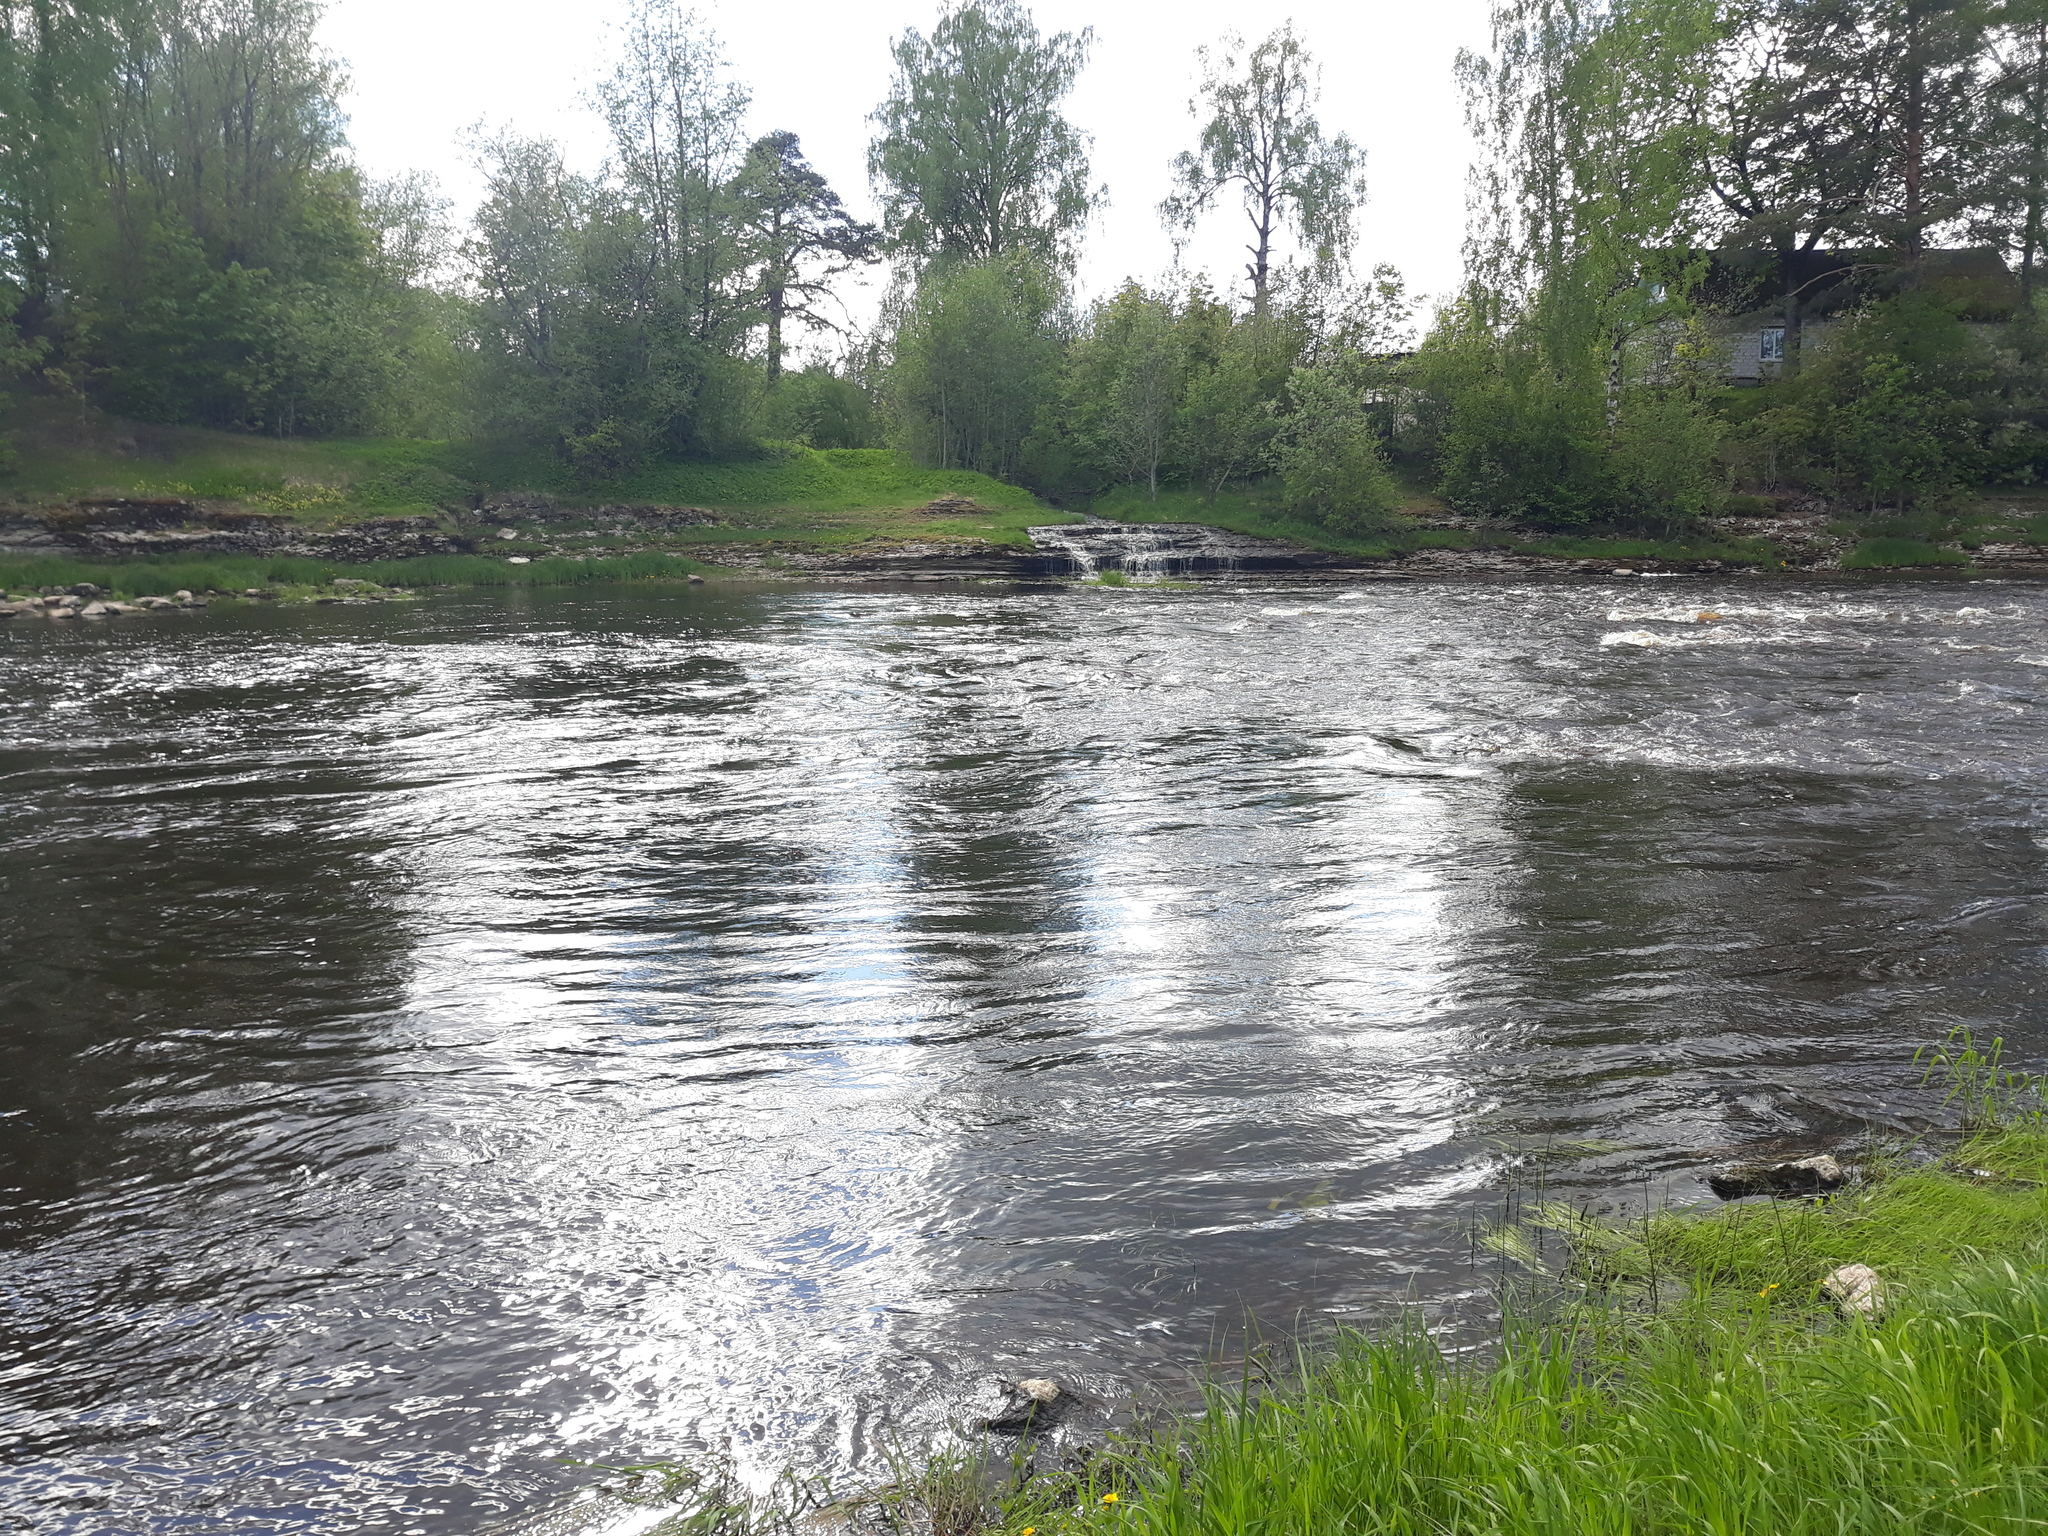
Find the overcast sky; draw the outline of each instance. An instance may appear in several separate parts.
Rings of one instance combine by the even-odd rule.
[[[1456,51],[1486,42],[1485,0],[1305,0],[1289,8],[1228,5],[1211,0],[1100,4],[1044,0],[1032,6],[1042,31],[1095,29],[1092,59],[1066,110],[1093,139],[1094,179],[1108,186],[1109,206],[1088,233],[1080,275],[1084,293],[1099,294],[1130,276],[1149,281],[1170,266],[1172,250],[1154,209],[1168,189],[1168,163],[1197,133],[1186,105],[1196,83],[1196,49],[1233,27],[1258,36],[1290,16],[1324,68],[1323,126],[1348,132],[1366,149],[1370,196],[1360,224],[1359,265],[1397,264],[1415,292],[1446,295],[1458,280],[1468,139],[1451,70]],[[605,156],[605,138],[583,95],[607,68],[622,0],[543,4],[530,0],[333,0],[321,36],[351,69],[350,135],[365,169],[378,176],[416,167],[435,173],[465,219],[479,192],[459,136],[477,122],[558,138],[578,168],[594,170]],[[698,10],[725,45],[733,76],[752,90],[752,130],[798,132],[807,155],[855,210],[873,216],[864,167],[870,114],[889,89],[889,40],[909,25],[929,30],[938,10],[935,0],[710,0]],[[1188,250],[1188,264],[1229,280],[1241,272],[1242,214],[1214,213]],[[863,319],[873,300],[849,294]]]

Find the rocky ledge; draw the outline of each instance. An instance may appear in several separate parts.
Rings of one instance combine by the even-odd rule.
[[[104,559],[232,553],[313,557],[352,563],[474,551],[476,540],[443,530],[435,518],[424,516],[370,518],[325,531],[311,530],[281,514],[254,512],[187,501],[114,499],[82,502],[73,507],[29,515],[0,516],[0,550]]]

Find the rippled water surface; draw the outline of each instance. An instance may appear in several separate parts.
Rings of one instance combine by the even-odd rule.
[[[1728,1149],[1921,1123],[1912,1051],[1957,1024],[2006,1035],[2022,1062],[2041,1062],[2048,592],[1998,583],[1797,588],[1734,580],[1191,591],[621,589],[447,596],[407,605],[225,612],[0,633],[0,1527],[58,1533],[469,1532],[584,1482],[572,1465],[732,1446],[754,1464],[860,1462],[903,1404],[976,1370],[1070,1376],[1113,1395],[1201,1364],[1234,1330],[1475,1291],[1467,1234],[1519,1152],[1571,1144],[1561,1175],[1588,1197],[1690,1200]]]

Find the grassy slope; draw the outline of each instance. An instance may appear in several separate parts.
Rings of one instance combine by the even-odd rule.
[[[551,455],[490,445],[403,440],[281,441],[189,429],[127,428],[102,422],[94,433],[33,435],[0,487],[16,506],[37,507],[93,496],[170,496],[229,502],[291,516],[312,528],[330,528],[373,516],[439,514],[496,494],[541,491],[566,511],[623,503],[705,507],[720,513],[720,523],[634,538],[654,551],[610,560],[536,560],[523,568],[483,556],[392,562],[360,569],[324,562],[232,556],[124,564],[0,556],[0,585],[16,589],[91,581],[130,596],[167,591],[318,586],[343,570],[400,586],[436,582],[542,584],[705,571],[720,544],[782,544],[828,550],[872,541],[965,538],[1024,547],[1028,525],[1067,520],[1021,489],[973,472],[923,470],[895,451],[784,449],[741,463],[661,465],[618,481],[576,484]],[[985,510],[961,515],[925,514],[920,507],[947,494],[968,497]]]
[[[287,441],[192,429],[134,428],[132,437],[110,422],[75,444],[54,433],[33,436],[0,486],[16,503],[45,504],[91,495],[159,495],[231,500],[325,522],[360,516],[431,512],[443,505],[464,505],[478,493],[543,492],[570,508],[622,503],[701,506],[720,510],[785,511],[804,519],[915,508],[944,493],[964,495],[1000,512],[1045,514],[1030,493],[971,471],[922,470],[891,450],[812,450],[794,446],[765,452],[756,459],[715,464],[664,464],[610,482],[577,481],[553,455],[516,446],[398,439]]]

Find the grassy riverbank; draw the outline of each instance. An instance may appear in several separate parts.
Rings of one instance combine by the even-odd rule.
[[[448,585],[558,585],[637,579],[677,579],[735,564],[774,567],[781,551],[837,552],[923,540],[1028,546],[1028,526],[1067,519],[1022,489],[973,472],[924,470],[896,451],[770,447],[754,458],[717,464],[664,464],[615,481],[575,481],[552,455],[501,445],[403,440],[285,441],[102,420],[26,435],[0,492],[20,516],[94,497],[176,498],[285,517],[310,533],[330,533],[374,517],[430,516],[449,532],[478,537],[480,520],[517,529],[517,541],[491,543],[491,552],[357,563],[245,552],[107,561],[60,554],[0,554],[0,587],[17,591],[90,582],[123,597],[256,588],[303,596],[325,591],[337,576],[397,587]],[[693,507],[712,514],[700,523],[637,527],[620,537],[602,507]],[[931,502],[964,497],[969,505],[933,510]]]
[[[1493,1234],[1492,1246],[1523,1278],[1504,1287],[1508,1318],[1492,1348],[1454,1352],[1418,1326],[1376,1336],[1350,1330],[1303,1349],[1291,1372],[1217,1386],[1203,1415],[1174,1417],[1076,1464],[1042,1470],[1005,1495],[990,1496],[968,1462],[938,1464],[832,1506],[849,1530],[915,1531],[940,1536],[1528,1536],[2019,1536],[2048,1524],[2048,1131],[2041,1080],[2009,1076],[1965,1044],[1935,1062],[1964,1128],[1932,1144],[1874,1153],[1848,1188],[1826,1200],[1755,1200],[1610,1224],[1551,1203]],[[738,1531],[787,1527],[792,1511],[769,1512],[727,1491],[659,1530]],[[1872,1317],[1828,1298],[1825,1277],[1851,1262],[1875,1268],[1884,1300]]]
[[[945,494],[966,495],[994,511],[1044,511],[1030,492],[975,472],[924,469],[892,449],[816,450],[792,444],[768,444],[752,457],[721,462],[663,462],[614,478],[581,477],[556,454],[519,443],[406,439],[284,439],[64,415],[46,407],[15,430],[13,461],[0,476],[0,496],[18,507],[58,505],[84,497],[143,496],[222,501],[327,525],[369,516],[434,514],[507,494],[544,496],[567,508],[622,504],[689,506],[832,519],[858,512],[885,513],[915,508]]]

